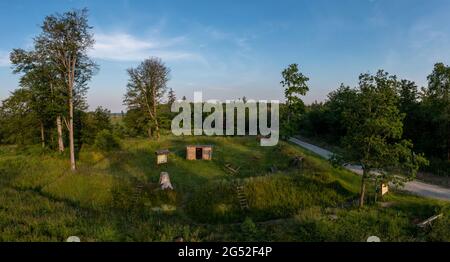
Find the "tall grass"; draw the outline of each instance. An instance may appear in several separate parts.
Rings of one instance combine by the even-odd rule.
[[[361,211],[345,204],[356,196],[359,188],[359,177],[343,169],[334,168],[326,161],[291,144],[282,142],[277,147],[260,147],[255,137],[183,137],[163,136],[158,142],[145,139],[128,139],[121,141],[121,147],[113,150],[102,150],[92,146],[84,146],[79,155],[77,173],[71,173],[66,154],[61,155],[35,146],[28,147],[0,146],[0,241],[63,241],[70,235],[80,236],[83,241],[170,241],[178,235],[189,241],[217,241],[222,240],[245,241],[364,241],[368,234],[378,235],[387,241],[420,241],[424,240],[449,241],[449,204],[407,195],[392,194],[384,199],[395,204],[384,209],[373,203]],[[213,161],[186,161],[185,156],[186,144],[213,144]],[[443,213],[444,217],[428,228],[421,231],[413,224],[437,213]],[[161,171],[168,172],[175,190],[161,191],[158,182]],[[166,148],[171,151],[168,164],[157,166],[154,151]],[[241,210],[235,189],[237,183],[242,185],[250,208],[246,210]],[[304,165],[302,170],[290,167],[290,160],[295,156],[304,156]],[[236,174],[230,174],[224,165],[229,163],[240,171]],[[330,219],[330,210],[333,210],[334,219]],[[275,166],[277,173],[270,173]]]

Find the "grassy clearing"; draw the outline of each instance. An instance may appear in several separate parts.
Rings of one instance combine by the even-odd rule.
[[[67,156],[43,151],[37,147],[20,148],[14,147],[0,147],[0,241],[62,241],[70,235],[78,235],[85,241],[170,241],[179,234],[189,241],[252,241],[256,240],[273,241],[364,241],[368,235],[378,235],[385,241],[420,241],[425,240],[450,241],[449,204],[402,194],[391,194],[384,200],[394,203],[386,209],[373,202],[361,211],[348,205],[358,194],[359,177],[343,169],[334,168],[326,161],[289,143],[281,142],[277,147],[260,147],[254,137],[180,137],[164,136],[159,142],[146,139],[122,139],[120,149],[108,152],[102,152],[87,146],[80,151],[79,170],[75,175],[69,171]],[[186,144],[214,144],[213,161],[185,161],[185,148]],[[169,172],[175,191],[162,191],[157,188],[160,171]],[[154,151],[162,148],[170,148],[169,164],[156,167]],[[418,229],[415,223],[437,213],[445,213],[444,217],[427,229]],[[235,190],[236,183],[242,185],[250,207],[248,211],[241,211]],[[304,171],[291,168],[288,161],[295,155],[305,156]],[[241,169],[238,175],[230,175],[224,166],[227,162]],[[277,173],[270,173],[271,166],[276,168]]]

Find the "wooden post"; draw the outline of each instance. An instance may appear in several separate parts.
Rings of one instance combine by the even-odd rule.
[[[388,185],[387,183],[381,183],[381,188],[380,193],[381,191],[381,196],[383,196],[388,193],[389,190]]]
[[[162,149],[164,150],[159,150],[155,151],[156,157],[156,164],[158,165],[167,163],[168,161],[169,150],[167,149]]]

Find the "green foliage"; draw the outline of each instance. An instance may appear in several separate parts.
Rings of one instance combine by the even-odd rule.
[[[300,133],[310,137],[315,137],[324,140],[329,143],[334,144],[340,144],[342,138],[346,135],[347,131],[344,121],[344,112],[349,110],[353,105],[357,98],[355,90],[342,84],[337,90],[329,92],[328,99],[325,103],[314,103],[306,108],[306,114],[302,117],[301,124]]]
[[[240,226],[240,228],[243,234],[244,238],[248,241],[258,241],[257,237],[258,235],[258,230],[257,226],[250,217],[246,217],[245,219]]]
[[[149,122],[148,124],[148,119],[142,110],[134,109],[129,109],[125,115],[123,119],[124,125],[126,129],[126,134],[131,137],[137,137],[148,136],[147,130],[148,128]]]
[[[127,111],[123,118],[123,129],[122,131],[124,136],[133,137],[149,137],[149,132],[154,128],[154,124],[151,122],[146,114],[144,110],[136,109],[132,108]],[[169,104],[159,104],[157,107],[158,116],[157,117],[160,129],[166,131],[170,131],[171,127],[171,119],[177,114],[171,113]]]
[[[450,217],[447,215],[441,218],[440,218],[436,221],[429,227],[424,230],[426,231],[422,233],[426,235],[424,240],[428,241],[439,242],[450,242],[450,232],[448,228],[450,224]]]
[[[426,152],[432,156],[437,157],[450,163],[450,136],[447,134],[450,134],[450,66],[447,66],[441,63],[437,63],[434,67],[433,72],[428,77],[428,88],[423,90],[424,94],[423,99],[423,107],[426,111],[426,118],[424,122],[426,128],[432,131],[433,134],[425,133],[421,138],[426,148]],[[447,169],[447,175],[449,175],[450,173],[449,169]]]
[[[283,79],[280,83],[286,88],[285,95],[288,100],[292,99],[298,95],[306,95],[306,93],[309,89],[306,83],[310,79],[299,72],[298,64],[290,64],[287,68],[282,71],[282,75]]]
[[[282,71],[283,80],[280,82],[285,89],[284,93],[286,100],[286,106],[281,108],[281,131],[283,135],[290,136],[296,132],[301,115],[304,111],[304,104],[299,96],[304,96],[309,89],[307,85],[309,78],[305,76],[300,72],[297,64],[290,64],[287,68]]]
[[[161,100],[167,90],[167,83],[170,77],[170,69],[163,63],[161,59],[153,57],[143,61],[138,67],[128,69],[128,74],[130,78],[127,85],[127,91],[124,98],[124,104],[127,105],[128,109],[132,109],[139,110],[142,115],[146,117],[151,124],[147,126],[147,130],[153,130],[156,132],[156,136],[159,138],[158,106],[161,102]],[[149,132],[149,136],[153,135]]]
[[[405,174],[414,177],[419,166],[425,164],[426,160],[420,155],[415,155],[412,151],[412,143],[406,140],[402,140],[403,122],[404,115],[398,110],[396,93],[398,82],[395,76],[391,76],[386,72],[379,70],[376,75],[362,74],[359,78],[359,85],[356,90],[357,94],[357,98],[351,107],[344,111],[344,122],[347,129],[347,134],[343,139],[346,150],[344,156],[347,161],[354,162],[361,164],[363,169],[360,206],[363,204],[365,179],[375,175],[371,172],[376,169],[383,173],[383,180],[388,181],[393,181],[399,179],[395,172],[390,172],[400,169],[408,170]]]
[[[373,76],[365,74],[360,84],[371,85],[375,82],[377,86],[390,86],[389,101],[380,100],[372,104],[381,103],[389,103],[389,108],[397,108],[401,121],[402,138],[413,143],[415,152],[423,153],[430,161],[430,165],[421,165],[423,170],[430,171],[437,175],[446,176],[450,175],[449,170],[448,149],[449,110],[450,106],[448,97],[450,78],[449,67],[441,63],[437,63],[428,78],[428,86],[420,90],[414,82],[407,80],[397,80],[395,76],[391,76],[380,74]],[[300,131],[302,135],[340,147],[344,144],[342,140],[347,135],[348,123],[344,121],[345,117],[344,112],[357,112],[358,108],[354,107],[360,103],[356,89],[342,85],[337,90],[330,93],[325,103],[314,103],[306,107],[306,111],[301,120]],[[394,127],[394,123],[398,126],[399,122],[386,119],[385,123]],[[388,115],[394,111],[386,111]],[[383,124],[379,122],[375,124]]]
[[[0,142],[6,144],[20,144],[20,145],[37,143],[39,140],[39,121],[37,118],[36,111],[33,111],[29,104],[32,94],[29,89],[18,89],[12,92],[10,97],[2,101],[0,108]]]
[[[120,148],[120,144],[119,139],[108,130],[103,130],[99,132],[98,133],[95,139],[95,143],[94,144],[96,148],[101,150],[104,151],[109,151]]]
[[[105,109],[101,107],[96,107],[95,111],[86,113],[82,118],[81,125],[80,130],[81,128],[81,138],[83,142],[89,144],[93,144],[99,132],[105,130],[112,131],[113,128],[110,117],[111,113],[108,109]]]

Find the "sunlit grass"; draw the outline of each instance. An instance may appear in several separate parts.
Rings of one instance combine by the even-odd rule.
[[[390,194],[384,199],[394,203],[390,208],[383,208],[372,202],[362,210],[346,205],[357,197],[360,180],[358,176],[342,168],[334,168],[327,161],[290,143],[282,142],[276,147],[261,147],[255,137],[185,137],[163,136],[159,141],[144,139],[126,139],[121,142],[121,148],[111,152],[103,152],[85,144],[79,155],[78,172],[70,172],[67,156],[35,147],[20,148],[12,146],[0,147],[0,241],[62,241],[70,235],[78,235],[85,241],[171,241],[175,236],[182,235],[188,241],[249,240],[282,241],[364,241],[366,231],[382,235],[388,241],[447,240],[449,207],[448,203],[395,193]],[[184,158],[187,144],[213,144],[213,159],[209,161],[189,161]],[[415,221],[426,218],[439,212],[446,216],[429,231],[423,232],[416,230]],[[158,190],[159,174],[163,171],[168,172],[175,190],[171,192]],[[246,211],[241,210],[235,190],[236,183],[242,184],[250,209]],[[159,149],[167,149],[171,151],[168,164],[157,166],[154,152]],[[289,163],[294,156],[304,156],[304,165],[302,170],[291,167]],[[245,220],[247,224],[256,223],[256,229],[244,234],[239,224]],[[231,174],[225,167],[226,162],[239,169],[238,174]],[[339,219],[334,221],[329,218],[330,208]],[[276,173],[271,173],[272,168],[277,169]],[[138,190],[138,185],[143,185],[143,189]]]

